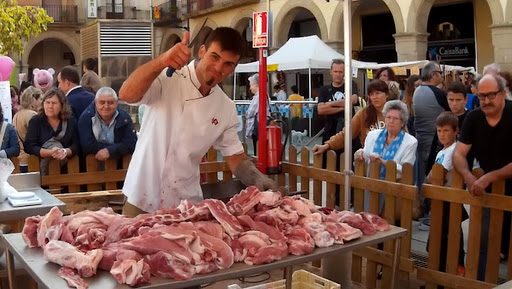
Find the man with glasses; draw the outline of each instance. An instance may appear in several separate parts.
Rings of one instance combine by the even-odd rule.
[[[203,197],[200,185],[200,176],[199,165],[202,158],[212,146],[221,152],[230,169],[240,181],[246,185],[256,185],[260,190],[277,188],[276,183],[259,172],[247,156],[237,134],[239,124],[235,104],[222,90],[218,85],[232,73],[244,52],[245,41],[237,30],[226,27],[219,27],[210,34],[199,50],[197,59],[190,61],[191,50],[188,46],[189,33],[185,32],[182,41],[156,58],[136,69],[124,83],[119,92],[119,98],[130,103],[147,104],[138,142],[128,169],[123,189],[123,193],[128,197],[122,213],[132,217],[142,213],[175,207],[183,200],[188,200],[195,204],[200,203]],[[169,66],[177,70],[169,78],[166,73]]]
[[[429,155],[432,142],[436,133],[436,120],[441,112],[450,110],[446,96],[446,92],[437,87],[443,80],[442,71],[439,64],[433,61],[429,61],[422,69],[421,76],[422,84],[414,91],[413,98],[414,124],[416,132],[416,137],[418,141],[418,170],[419,168],[417,184],[420,189],[428,172],[427,165]],[[424,204],[424,213],[427,214],[430,210],[428,202]],[[420,229],[428,230],[429,220],[423,223],[427,226],[421,226]]]
[[[454,167],[463,177],[470,193],[474,196],[479,196],[486,192],[490,192],[489,187],[492,182],[506,179],[505,195],[512,195],[512,138],[512,102],[507,100],[505,90],[506,82],[501,76],[488,74],[477,80],[478,97],[481,107],[470,112],[464,121],[458,142],[452,160]],[[484,207],[483,211],[480,253],[478,275],[478,280],[484,280],[488,244],[490,211]],[[485,173],[482,177],[478,178],[473,175],[466,159],[467,154],[471,149]],[[505,213],[503,223],[502,252],[507,253],[509,244],[510,232],[510,214]],[[494,239],[500,236],[489,236]]]

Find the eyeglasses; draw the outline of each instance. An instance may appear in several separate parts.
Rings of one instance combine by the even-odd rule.
[[[402,118],[398,117],[386,116],[385,119],[387,121],[393,122],[398,121],[402,121]]]
[[[435,70],[432,72],[436,73],[440,73],[441,75],[445,72],[439,70]]]
[[[480,101],[484,101],[486,97],[487,98],[490,100],[492,100],[496,98],[497,94],[498,94],[502,91],[500,90],[498,90],[498,91],[486,93],[479,93],[477,96]]]

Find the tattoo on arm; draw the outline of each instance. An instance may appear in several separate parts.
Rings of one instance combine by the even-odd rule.
[[[257,179],[263,177],[265,177],[256,167],[253,162],[249,161],[251,160],[246,159],[239,163],[234,172],[235,176],[245,185],[247,186],[254,185]]]

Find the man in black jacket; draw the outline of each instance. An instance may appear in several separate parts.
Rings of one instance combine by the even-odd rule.
[[[78,123],[79,134],[81,147],[84,154],[95,154],[95,158],[100,161],[104,161],[110,158],[119,158],[127,154],[132,154],[135,148],[137,137],[131,117],[127,112],[118,107],[118,97],[115,91],[109,87],[101,87],[97,93],[94,102],[87,107],[81,116]]]

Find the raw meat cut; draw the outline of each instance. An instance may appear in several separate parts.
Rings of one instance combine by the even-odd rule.
[[[142,259],[138,260],[132,259],[117,259],[114,263],[110,271],[111,274],[115,277],[119,284],[127,284],[133,287],[150,282],[150,269],[148,264]]]
[[[43,218],[43,216],[34,216],[26,218],[24,226],[22,232],[22,237],[25,243],[31,248],[37,247],[38,246],[37,241],[37,233],[38,225],[41,221]]]
[[[57,273],[58,276],[64,279],[67,283],[69,287],[80,289],[87,289],[88,285],[83,278],[76,274],[74,270],[68,267],[61,267]]]
[[[387,221],[380,217],[380,216],[366,212],[360,212],[359,214],[365,219],[372,224],[377,231],[387,231],[391,230],[391,228]]]
[[[309,254],[313,251],[315,247],[315,243],[313,239],[309,233],[305,229],[301,227],[293,227],[295,228],[290,228],[286,234],[288,247],[288,252],[293,255],[304,255]]]
[[[263,196],[262,192],[258,190],[255,186],[251,186],[244,190],[243,190],[238,194],[232,197],[228,203],[226,204],[229,212],[235,216],[244,215],[257,204],[258,204]]]
[[[375,226],[365,219],[359,214],[348,211],[342,211],[340,212],[334,211],[328,216],[326,221],[337,222],[337,223],[342,222],[347,224],[354,228],[360,229],[364,235],[374,235],[376,232]]]
[[[234,238],[243,232],[243,228],[238,221],[235,216],[231,215],[226,206],[222,201],[218,200],[211,199],[207,199],[200,203],[207,206],[211,213],[217,221],[221,224],[225,231],[230,237]]]
[[[238,218],[240,222],[244,227],[248,227],[249,229],[259,231],[264,233],[269,236],[270,239],[275,242],[280,241],[286,241],[286,237],[284,235],[281,231],[274,227],[270,226],[263,222],[255,221],[250,217],[246,215],[238,216]]]
[[[52,240],[44,247],[44,255],[45,259],[51,262],[74,269],[77,269],[79,275],[83,277],[89,277],[95,274],[99,263],[103,256],[103,251],[100,249],[92,250],[85,253],[81,252],[76,248],[70,244],[62,241]]]
[[[47,241],[45,237],[46,237],[46,232],[48,228],[52,226],[54,221],[58,220],[63,215],[61,211],[56,207],[53,207],[48,214],[45,215],[39,223],[38,225],[37,232],[37,244],[39,247],[43,247],[46,245]]]

